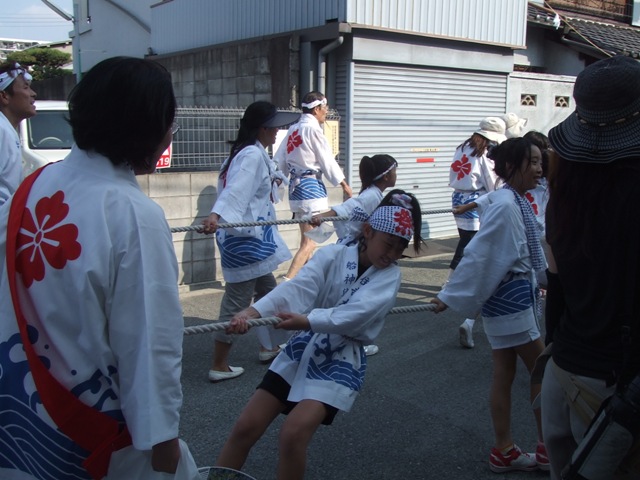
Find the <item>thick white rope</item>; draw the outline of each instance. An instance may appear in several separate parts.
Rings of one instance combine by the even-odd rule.
[[[184,327],[184,335],[198,334],[224,330],[229,324],[229,322],[217,322],[208,324],[188,327]],[[412,313],[422,311],[432,311],[436,308],[436,304],[420,304],[416,305],[397,307],[392,308],[387,315],[407,313]],[[281,321],[278,317],[265,317],[263,318],[248,320],[247,323],[250,327],[257,326],[266,326],[275,324]]]
[[[239,228],[255,226],[280,225],[307,223],[308,219],[284,219],[280,220],[271,220],[248,222],[226,223],[221,223],[217,226],[220,228]],[[171,233],[194,231],[199,233],[203,233],[203,225],[192,225],[194,226],[178,227],[171,227]],[[320,218],[320,222],[342,221],[346,221],[350,218],[347,216],[337,216],[333,217],[326,217]],[[442,210],[434,210],[422,212],[422,216],[427,215],[452,213],[451,209],[444,209]]]
[[[218,224],[218,228],[240,228],[254,226],[280,225],[306,223],[309,221],[305,219],[283,219],[279,220],[271,220],[247,222],[223,223]],[[202,232],[204,226],[200,225],[195,226],[179,227],[170,228],[173,233],[177,232],[194,231]],[[336,221],[344,221],[348,220],[349,216],[338,216],[334,217],[325,217],[320,219],[321,222]]]

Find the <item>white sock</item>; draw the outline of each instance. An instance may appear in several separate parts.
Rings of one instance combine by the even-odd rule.
[[[469,329],[473,329],[473,327],[475,323],[475,319],[470,318],[466,318],[468,319],[465,319],[465,323],[471,328]]]

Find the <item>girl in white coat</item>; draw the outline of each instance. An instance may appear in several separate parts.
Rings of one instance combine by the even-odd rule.
[[[513,442],[511,434],[511,389],[515,377],[517,358],[521,358],[530,372],[544,347],[539,330],[540,302],[535,274],[544,269],[545,264],[540,241],[540,231],[530,204],[525,197],[526,192],[536,186],[542,174],[540,149],[525,138],[507,139],[488,153],[495,162],[495,172],[506,182],[504,187],[487,195],[484,200],[482,225],[465,250],[463,258],[443,289],[432,302],[438,305],[436,312],[443,311],[449,306],[471,318],[481,311],[485,332],[492,347],[493,373],[490,398],[491,412],[495,436],[495,445],[490,454],[491,471],[530,470],[549,467],[542,439],[539,408],[534,411],[538,428],[538,446],[535,454],[523,453]],[[531,386],[531,401],[540,393],[540,385]]]
[[[218,229],[219,223],[237,223],[276,219],[273,202],[277,195],[276,172],[266,149],[274,143],[279,127],[292,123],[300,116],[292,112],[278,112],[275,106],[265,101],[258,101],[248,106],[241,120],[236,140],[232,144],[230,155],[222,165],[218,183],[218,197],[209,215],[203,222],[205,234],[216,232],[216,238],[220,253],[225,290],[220,309],[220,320],[229,320],[239,311],[249,306],[253,299],[258,299],[276,287],[276,282],[272,272],[283,262],[292,257],[276,226],[249,227],[230,229]],[[244,368],[230,366],[228,360],[233,337],[216,331],[212,363],[207,377],[212,383],[237,377],[244,372]],[[262,327],[257,331],[260,344],[259,358],[263,363],[272,360],[278,352],[278,345],[286,340],[286,336],[279,335],[270,328]]]
[[[247,331],[247,320],[277,315],[281,320],[275,328],[298,331],[275,360],[238,419],[217,461],[218,466],[241,469],[251,449],[274,419],[282,412],[287,415],[280,433],[279,445],[278,480],[303,479],[306,463],[306,450],[319,424],[331,424],[338,410],[349,411],[363,384],[366,368],[364,346],[373,342],[383,327],[385,316],[394,304],[401,280],[397,261],[412,238],[416,249],[420,246],[421,212],[416,198],[398,189],[389,193],[364,225],[359,243],[355,245],[330,245],[319,250],[295,278],[282,284],[251,307],[234,316],[228,330],[239,334]]]

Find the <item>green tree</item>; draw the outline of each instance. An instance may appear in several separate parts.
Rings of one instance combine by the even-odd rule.
[[[7,55],[7,61],[14,61],[19,63],[23,66],[30,66],[30,72],[33,76],[34,80],[41,80],[73,74],[70,70],[65,70],[61,67],[71,62],[71,55],[56,49],[50,48],[36,47],[12,53]]]

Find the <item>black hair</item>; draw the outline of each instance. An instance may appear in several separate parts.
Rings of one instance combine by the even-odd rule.
[[[308,104],[313,102],[317,100],[322,100],[326,97],[325,96],[324,94],[318,91],[312,91],[303,96],[302,103],[304,103]],[[312,107],[311,109],[304,107],[302,107],[302,112],[305,113],[311,113],[313,109]]]
[[[531,143],[539,148],[541,152],[543,177],[547,177],[548,173],[549,159],[549,154],[551,147],[551,145],[547,136],[540,132],[532,130],[526,133],[523,137],[529,140]]]
[[[411,206],[411,213],[414,231],[413,238],[413,248],[416,254],[419,252],[422,242],[421,232],[422,226],[422,216],[420,204],[415,196],[401,189],[393,189],[384,197],[376,208],[377,209],[383,206],[399,205],[394,196],[397,195],[405,195],[410,198]],[[364,251],[366,248],[361,237],[360,244],[360,250]],[[409,246],[409,241],[403,238],[402,240],[405,242],[405,248]]]
[[[494,161],[496,174],[508,184],[520,170],[524,163],[531,164],[531,148],[533,144],[531,141],[523,137],[514,137],[506,140],[500,144],[490,149],[487,156]]]
[[[490,145],[496,144],[485,137],[477,133],[473,133],[471,137],[470,137],[457,147],[459,148],[463,148],[468,145],[473,149],[471,156],[478,157],[484,155],[487,151]]]
[[[224,177],[234,157],[243,149],[256,143],[260,127],[275,114],[277,110],[276,106],[266,101],[258,101],[249,105],[246,109],[240,122],[236,138],[231,144],[229,159],[223,164],[219,175]]]
[[[161,144],[171,126],[175,116],[176,102],[169,72],[160,64],[150,60],[127,57],[113,57],[100,62],[88,71],[69,94],[69,121],[76,144],[83,150],[93,150],[107,157],[114,165],[127,164],[134,170],[148,170],[153,156]]]
[[[378,154],[371,157],[365,155],[361,160],[359,166],[359,174],[362,184],[360,192],[361,193],[377,181],[376,178],[394,165],[397,167],[397,161],[392,156],[385,154]]]

